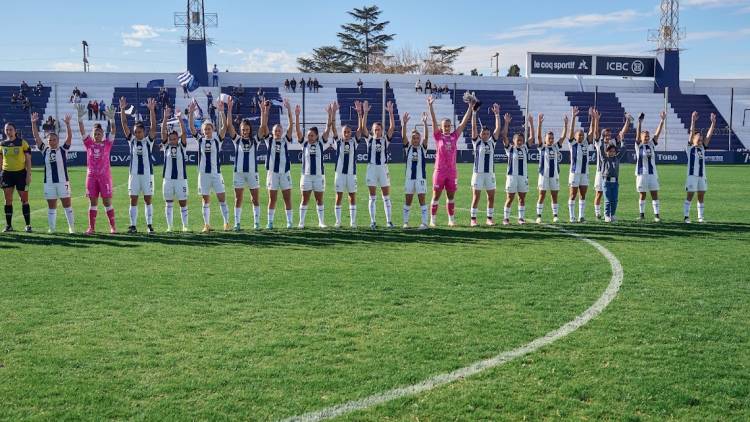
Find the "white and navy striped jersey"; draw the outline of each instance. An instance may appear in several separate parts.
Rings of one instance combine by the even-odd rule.
[[[472,140],[473,145],[474,161],[473,172],[475,173],[494,174],[494,153],[496,141],[492,136],[486,142],[479,138]]]
[[[635,175],[656,175],[656,154],[655,145],[652,140],[646,143],[641,142],[636,144],[636,164]]]
[[[544,177],[559,178],[560,170],[561,152],[559,143],[555,142],[553,145],[549,146],[545,144],[539,148],[539,175]]]
[[[220,157],[221,147],[221,142],[218,137],[218,135],[214,133],[213,138],[207,139],[200,135],[197,137],[198,145],[198,162],[199,174],[216,174],[221,173],[221,161]]]
[[[347,174],[356,175],[356,154],[357,142],[353,137],[348,140],[333,139],[336,145],[336,174]]]
[[[248,139],[243,138],[237,133],[233,139],[232,139],[235,145],[235,156],[234,173],[257,173],[257,161],[256,157],[257,147],[259,141],[256,135]]]
[[[304,175],[311,176],[324,175],[323,153],[330,147],[331,143],[327,142],[323,143],[320,139],[314,143],[309,143],[308,141],[304,141],[302,147],[302,174]]]
[[[67,169],[67,153],[71,146],[67,144],[60,144],[57,148],[53,149],[43,143],[39,148],[43,156],[45,166],[44,183],[54,183],[67,182],[69,181]]]
[[[291,140],[290,138],[286,137],[276,140],[270,135],[265,140],[267,147],[266,169],[271,172],[279,174],[280,173],[286,173],[290,171],[290,165],[288,145]]]
[[[588,174],[589,158],[589,152],[592,146],[586,141],[580,143],[573,140],[570,145],[570,173],[575,174]]]
[[[426,154],[427,148],[424,144],[420,143],[420,145],[416,147],[412,146],[410,143],[405,146],[406,172],[406,180],[415,180],[426,179]]]
[[[695,146],[687,145],[686,150],[688,161],[688,176],[695,176],[701,178],[706,178],[705,147],[704,145]]]
[[[622,148],[622,142],[616,140],[612,138],[608,141],[603,138],[594,141],[594,144],[596,152],[596,172],[601,174],[603,167],[603,158],[606,153],[606,148],[609,144],[613,144],[617,146],[618,150]]]
[[[187,179],[187,172],[186,170],[188,157],[187,156],[186,149],[181,141],[174,145],[170,144],[162,144],[164,155],[163,178],[169,180],[183,180]]]
[[[382,165],[387,164],[387,158],[388,146],[390,143],[390,139],[386,137],[376,139],[372,136],[366,140],[368,156],[368,163],[372,165]]]
[[[508,162],[507,175],[512,176],[528,176],[527,162],[528,154],[528,146],[524,144],[520,147],[513,145],[506,147],[506,151],[508,158]]]
[[[152,150],[154,141],[149,135],[140,140],[136,139],[135,135],[131,132],[130,136],[127,141],[129,145],[130,153],[130,166],[129,170],[131,175],[153,175],[153,161]]]

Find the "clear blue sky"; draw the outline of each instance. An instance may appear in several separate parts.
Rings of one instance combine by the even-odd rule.
[[[525,68],[525,51],[592,52],[635,55],[650,54],[655,45],[647,41],[647,31],[659,26],[658,1],[614,1],[588,0],[567,2],[550,0],[501,2],[445,0],[386,0],[373,2],[381,7],[383,20],[390,20],[389,32],[397,34],[393,49],[405,44],[424,50],[429,44],[462,45],[468,47],[457,63],[457,70],[467,72],[474,67],[484,74],[490,73],[490,56],[499,50],[503,70],[515,62]],[[184,31],[173,28],[173,11],[184,11],[186,2],[179,0],[135,0],[116,2],[86,0],[70,2],[36,0],[31,8],[22,8],[18,2],[4,6],[1,70],[81,70],[81,39],[90,43],[92,71],[134,71],[178,72],[185,69],[185,48],[179,41]],[[220,27],[208,31],[216,44],[208,49],[209,63],[235,71],[295,71],[297,57],[320,45],[336,43],[336,32],[349,18],[345,11],[369,3],[346,1],[315,2],[291,0],[276,2],[272,1],[206,0],[206,12],[218,12]],[[750,0],[682,0],[681,25],[686,28],[686,37],[682,44],[682,78],[733,77],[750,78]],[[444,18],[440,24],[433,23],[436,17]]]

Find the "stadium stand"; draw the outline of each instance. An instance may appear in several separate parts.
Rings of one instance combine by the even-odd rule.
[[[422,113],[427,111],[426,95],[421,92],[416,92],[412,86],[411,88],[394,88],[394,94],[401,117],[407,111],[410,115],[410,130],[416,127],[420,132],[424,133],[424,129],[421,125]],[[452,92],[438,97],[434,97],[435,101],[433,105],[437,119],[448,118],[454,118]],[[428,115],[429,139],[429,148],[434,149],[434,139],[431,135],[433,131]]]
[[[356,130],[357,124],[357,115],[354,106],[355,100],[364,101],[369,101],[372,108],[368,116],[368,125],[372,125],[373,122],[380,121],[383,117],[383,90],[375,88],[363,88],[361,95],[357,88],[337,88],[336,92],[340,109],[340,119],[342,123],[350,125]],[[393,137],[392,143],[401,143],[400,126],[400,117],[397,103],[394,108],[394,117],[396,125],[396,130]],[[393,90],[389,89],[386,94],[386,101],[392,101],[396,104],[396,100]],[[386,119],[386,126],[384,130],[388,129],[388,123]]]
[[[475,93],[478,98],[482,103],[481,107],[478,112],[478,118],[481,123],[487,125],[494,130],[494,116],[491,110],[492,104],[497,103],[501,109],[501,121],[505,113],[511,113],[512,119],[509,130],[509,136],[513,136],[514,133],[523,133],[524,129],[525,115],[520,106],[513,91],[505,90],[469,90]],[[468,90],[456,90],[454,103],[456,118],[456,124],[458,124],[466,112],[467,104],[463,102],[464,93]],[[465,144],[466,149],[471,149],[471,123],[464,130]]]
[[[146,106],[146,102],[148,98],[152,98],[156,99],[159,93],[159,88],[122,87],[115,87],[113,91],[113,95],[111,99],[111,104],[119,105],[119,98],[125,97],[129,105],[133,105],[135,108],[134,112],[128,118],[128,122],[131,128],[135,122],[135,118],[136,114],[140,114],[143,120],[144,124],[149,125],[149,112]],[[157,123],[160,123],[163,116],[163,110],[157,106],[156,113]],[[124,136],[121,130],[118,128],[116,140],[124,140]],[[175,88],[168,88],[170,98],[174,99],[176,90]]]
[[[699,115],[697,126],[700,130],[710,127],[710,113],[717,113],[717,129],[726,135],[729,126],[727,122],[708,96],[704,95],[673,93],[669,93],[669,102],[684,125],[689,129],[691,122],[691,115],[693,111],[698,111]],[[729,140],[727,136],[715,136],[710,145],[710,149],[721,150],[725,150],[729,148]],[[733,144],[740,145],[740,141],[736,134],[732,131],[730,134]]]
[[[31,89],[26,95],[29,99],[31,104],[30,109],[25,111],[21,103],[12,104],[10,99],[13,93],[19,93],[19,84],[9,86],[0,86],[0,116],[3,125],[7,122],[14,122],[22,137],[28,140],[30,144],[33,144],[30,117],[31,113],[36,112],[40,114],[40,127],[46,117],[45,111],[51,92],[51,88],[46,86],[42,90],[39,96],[35,95]],[[59,123],[62,119],[56,119]]]

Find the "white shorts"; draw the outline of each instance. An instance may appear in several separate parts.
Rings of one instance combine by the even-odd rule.
[[[390,187],[390,179],[387,165],[378,165],[368,164],[366,178],[367,186],[384,187]]]
[[[259,177],[256,172],[240,173],[235,172],[233,179],[233,187],[236,189],[257,189],[260,187],[259,182]]]
[[[637,192],[641,193],[659,190],[659,184],[658,175],[654,174],[655,175],[636,175],[636,186]]]
[[[275,173],[268,171],[266,179],[266,183],[267,189],[272,190],[287,190],[291,189],[292,184],[291,180],[291,176],[289,172],[283,173]]]
[[[336,173],[335,178],[335,188],[336,192],[340,192],[357,193],[357,176],[352,174]]]
[[[506,193],[527,193],[529,188],[528,185],[528,177],[524,176],[517,176],[507,175],[505,189]]]
[[[569,181],[568,186],[576,188],[584,186],[587,187],[589,184],[588,173],[569,173]]]
[[[472,189],[477,190],[496,190],[496,178],[494,173],[472,173],[471,184]]]
[[[686,192],[707,192],[707,177],[691,176],[687,176],[686,185]]]
[[[163,197],[165,201],[172,201],[176,200],[180,201],[184,201],[188,199],[188,183],[186,179],[164,179],[162,191],[163,191]]]
[[[595,184],[594,188],[596,192],[603,192],[603,182],[601,174],[598,170],[595,176]]]
[[[404,193],[409,195],[418,194],[426,194],[426,180],[423,178],[419,178],[417,179],[406,179],[404,187]]]
[[[128,181],[128,191],[130,196],[136,196],[140,195],[149,196],[153,195],[154,183],[154,179],[153,175],[134,175],[130,174]]]
[[[559,176],[555,177],[543,176],[539,175],[537,187],[539,191],[560,191],[560,185]]]
[[[325,176],[321,175],[302,175],[300,181],[300,190],[305,191],[325,192]]]
[[[44,196],[46,200],[53,200],[66,198],[70,198],[71,194],[70,183],[68,182],[60,182],[56,183],[48,182],[44,184]]]
[[[210,195],[212,189],[216,194],[225,193],[225,189],[223,175],[220,173],[199,173],[198,180],[198,190],[200,195]]]

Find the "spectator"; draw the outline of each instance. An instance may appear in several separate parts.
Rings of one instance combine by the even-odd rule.
[[[314,89],[316,93],[319,92],[320,84],[316,77],[314,80]]]
[[[360,77],[360,79],[358,79],[357,86],[359,94],[361,95],[363,91],[363,82]]]
[[[22,104],[23,110],[25,111],[29,111],[31,107],[31,102],[29,98],[28,97],[24,97]]]
[[[213,103],[209,103],[208,109],[209,113],[209,117],[212,122],[216,122],[217,121],[216,116],[217,109],[215,105]]]
[[[183,98],[185,99],[190,98],[190,97],[188,89],[186,85],[184,85],[182,86],[183,92]]]
[[[55,120],[52,116],[48,116],[48,117],[42,126],[42,130],[46,132],[50,132],[55,130],[56,124]]]
[[[85,99],[88,98],[88,94],[84,91],[82,91],[80,97],[81,98]]]
[[[285,91],[288,92],[290,91],[290,82],[288,78],[286,80],[285,78],[284,85]]]
[[[433,92],[432,88],[432,84],[430,80],[429,79],[425,82],[424,93],[427,94],[429,89],[430,92],[428,93],[432,94]]]
[[[291,79],[290,84],[291,88],[293,93],[296,93],[296,88],[297,84],[296,79]]]
[[[237,96],[241,97],[245,95],[245,89],[242,85],[241,82],[238,86],[233,89],[233,93],[236,97]]]
[[[265,94],[262,87],[259,87],[256,94],[259,100],[260,101],[264,101],[265,95]]]
[[[219,85],[219,70],[216,64],[215,63],[212,72],[213,76],[212,77],[212,86],[214,87],[218,87]]]
[[[301,77],[299,85],[301,90],[301,92],[305,93],[306,82],[303,77],[302,79]]]
[[[207,104],[207,109],[209,109],[210,111],[211,106],[213,103],[213,96],[211,92],[206,90],[206,91],[203,92],[206,94]]]
[[[25,94],[26,93],[29,91],[29,85],[25,82],[27,81],[22,81],[20,88],[21,92]]]
[[[81,96],[81,92],[77,86],[76,86],[72,92],[72,95],[75,96],[77,95],[79,97]]]
[[[254,96],[251,102],[251,112],[252,114],[256,114],[257,112],[257,106],[258,100],[257,96]]]
[[[415,92],[419,92],[422,93],[423,91],[421,80],[422,79],[418,79],[418,80],[415,85]]]
[[[11,97],[11,104],[17,104],[19,101],[19,96],[18,94],[14,92]]]
[[[386,90],[390,90],[390,83],[388,79],[386,79],[385,82],[385,88]]]
[[[89,101],[87,106],[88,116],[88,120],[92,120],[93,116],[93,106],[91,101]]]
[[[307,84],[308,92],[312,92],[313,90],[313,85],[312,78],[308,78]]]
[[[41,82],[39,80],[35,88],[35,95],[40,96],[44,87]]]
[[[92,103],[92,109],[95,120],[99,120],[99,105],[97,101],[93,100]]]
[[[100,118],[100,120],[105,120],[106,103],[102,100],[101,100],[99,104]]]

